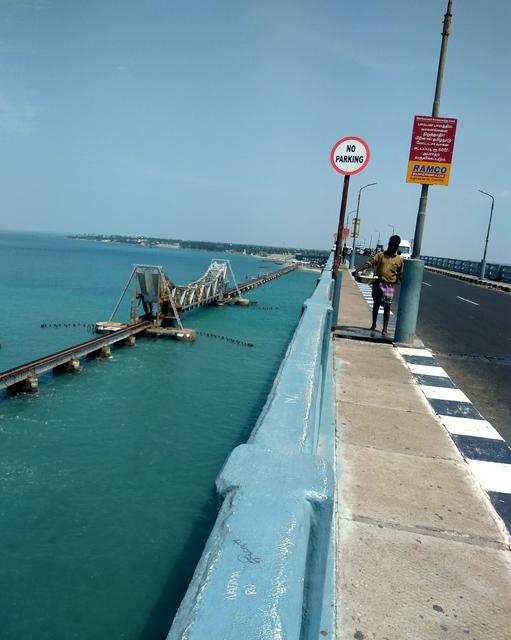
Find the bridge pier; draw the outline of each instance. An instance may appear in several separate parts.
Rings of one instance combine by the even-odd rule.
[[[133,335],[127,337],[125,343],[126,345],[131,347],[135,346],[136,342],[136,337]]]
[[[110,345],[104,345],[101,349],[99,353],[99,357],[102,358],[107,358],[111,357],[111,349]]]
[[[58,365],[53,368],[53,374],[68,373],[74,373],[80,371],[80,360],[77,358],[71,358],[68,362]]]
[[[38,392],[38,379],[36,375],[32,374],[24,379],[7,387],[7,391],[8,395],[15,395],[21,393],[27,393],[32,394]]]

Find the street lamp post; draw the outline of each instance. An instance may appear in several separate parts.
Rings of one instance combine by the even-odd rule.
[[[390,224],[386,225],[392,228],[392,235],[396,234],[395,233],[395,229],[394,225]]]
[[[351,214],[355,213],[356,211],[357,210],[353,210],[349,212],[348,211],[347,217],[346,228],[350,229],[349,228],[349,223]],[[347,243],[347,237],[344,238],[343,256],[345,256]]]
[[[378,183],[370,183],[360,188],[358,196],[356,213],[354,229],[352,248],[352,252],[350,256],[350,269],[353,269],[354,265],[355,257],[355,244],[356,240],[355,233],[359,224],[359,210],[361,194],[362,190],[368,187],[376,185]]]
[[[481,265],[481,269],[480,276],[481,280],[485,278],[486,265],[486,261],[487,249],[490,232],[491,225],[494,206],[494,197],[490,194],[481,190],[477,190],[480,192],[485,195],[486,195],[492,199],[488,226],[485,243],[484,252]]]
[[[379,230],[375,230],[378,234],[378,236],[376,245],[377,247],[380,243],[380,232]]]

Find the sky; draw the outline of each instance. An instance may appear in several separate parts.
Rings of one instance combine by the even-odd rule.
[[[368,167],[351,179],[347,211],[355,210],[360,187],[376,181],[361,193],[361,240],[366,246],[388,238],[393,229],[407,240],[413,238],[421,188],[405,181],[414,115],[431,115],[443,20],[448,0],[367,0],[363,2],[315,0],[0,0],[0,122],[1,228],[72,233],[121,234],[326,249],[331,246],[337,226],[343,178],[330,166],[329,155],[335,142],[346,135],[366,139],[372,153]],[[422,254],[479,260],[482,256],[491,202],[478,188],[495,195],[495,205],[487,260],[509,263],[511,232],[510,122],[511,3],[506,0],[453,0],[453,14],[439,116],[458,118],[450,185],[430,187]]]

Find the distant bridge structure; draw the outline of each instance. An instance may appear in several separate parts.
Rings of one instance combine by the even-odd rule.
[[[80,370],[80,359],[97,357],[108,358],[111,354],[111,346],[126,344],[134,347],[137,335],[166,336],[177,340],[194,341],[197,333],[192,329],[184,329],[180,317],[192,309],[211,304],[221,305],[230,303],[249,304],[248,300],[242,299],[241,294],[294,270],[297,265],[289,265],[281,269],[238,284],[228,260],[213,260],[201,278],[186,285],[177,285],[165,274],[161,266],[149,265],[135,265],[107,322],[96,322],[96,331],[105,335],[70,347],[0,373],[0,390],[7,389],[8,393],[34,393],[38,391],[38,377],[48,371],[61,372],[76,372]],[[112,321],[132,283],[133,288],[129,323]]]
[[[294,270],[297,265],[288,265],[278,271],[268,273],[238,284],[230,264],[229,260],[213,259],[204,275],[197,280],[185,285],[177,285],[165,274],[161,266],[153,265],[135,265],[107,322],[111,323],[131,285],[134,283],[130,316],[130,325],[141,320],[151,321],[154,327],[178,327],[183,330],[181,318],[186,312],[207,305],[221,305],[229,303],[248,304],[249,301],[241,297],[243,293]]]
[[[225,260],[214,259],[202,277],[197,280],[185,285],[179,285],[173,282],[164,272],[162,266],[150,265],[135,265],[109,318],[109,322],[113,321],[115,315],[132,282],[136,283],[133,290],[130,317],[131,324],[141,318],[152,321],[156,327],[173,326],[177,324],[182,329],[181,316],[192,309],[211,304],[225,303],[225,297],[231,298],[236,295],[239,301],[242,296],[229,261]],[[232,282],[232,287],[227,289]]]

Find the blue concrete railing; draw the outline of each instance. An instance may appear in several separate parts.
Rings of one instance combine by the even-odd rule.
[[[262,412],[248,442],[234,449],[217,479],[217,491],[224,501],[188,589],[173,622],[167,640],[264,640],[316,640],[321,635],[332,634],[332,590],[331,544],[333,497],[333,434],[331,330],[332,255],[312,296],[305,302],[303,313]]]
[[[467,274],[475,276],[479,278],[481,270],[481,262],[455,259],[451,258],[446,258],[426,256],[420,256],[426,265],[435,267],[451,271]],[[485,278],[492,280],[499,281],[507,283],[511,283],[511,266],[492,263],[487,263],[485,271]]]

